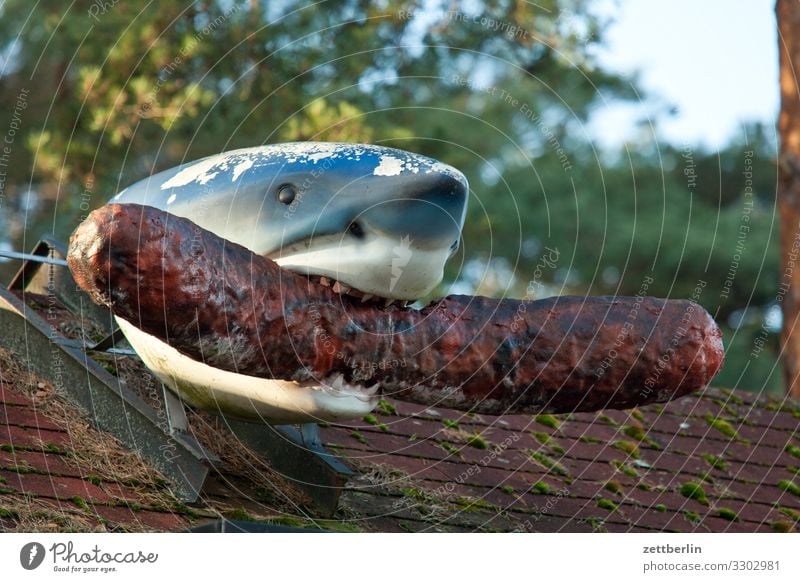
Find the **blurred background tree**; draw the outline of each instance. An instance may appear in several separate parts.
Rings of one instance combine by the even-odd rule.
[[[435,2],[348,0],[318,4],[225,0],[153,4],[145,1],[79,0],[66,7],[9,0],[0,6],[0,132],[19,116],[0,197],[0,245],[27,249],[44,233],[64,239],[85,214],[133,181],[183,162],[237,147],[297,140],[377,142],[426,154],[461,168],[471,181],[472,197],[460,253],[452,262],[440,291],[538,297],[556,293],[638,294],[696,298],[723,324],[729,357],[715,384],[782,392],[776,349],[781,316],[775,310],[778,252],[775,213],[775,152],[770,150],[769,128],[745,127],[744,138],[717,152],[657,142],[646,125],[637,139],[616,149],[599,149],[586,127],[593,113],[609,103],[640,99],[637,81],[604,71],[593,57],[608,23],[581,0]],[[747,163],[752,167],[749,183],[742,172]],[[6,279],[13,266],[0,264]]]

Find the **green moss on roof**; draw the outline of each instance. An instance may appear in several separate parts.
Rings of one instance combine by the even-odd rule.
[[[507,494],[512,495],[514,494],[514,489],[512,486],[508,485],[504,485],[502,486],[501,487],[501,491]]]
[[[540,451],[529,451],[529,455],[533,459],[553,473],[563,476],[569,475],[569,471],[562,465],[558,462],[552,459]]]
[[[702,453],[701,456],[711,467],[723,471],[729,470],[725,461],[715,455],[708,453]]]
[[[605,509],[611,512],[615,511],[618,507],[617,504],[610,500],[605,498],[601,498],[597,500],[597,506],[603,509]]]
[[[716,417],[710,413],[708,413],[703,417],[709,425],[724,435],[730,438],[743,441],[734,427],[727,421],[718,417]]]
[[[614,447],[624,452],[631,457],[638,459],[640,456],[639,448],[637,444],[630,441],[622,440],[618,440],[613,443]]]
[[[549,414],[536,415],[535,419],[538,423],[553,429],[555,430],[559,430],[561,425],[560,421],[554,416]]]
[[[496,511],[500,509],[498,507],[482,499],[461,496],[455,499],[455,503],[463,508],[467,511],[474,511],[485,510]]]
[[[583,443],[596,444],[602,444],[606,442],[599,438],[589,435],[581,435],[578,440]]]
[[[646,422],[645,421],[645,418],[641,411],[637,408],[635,408],[630,411],[630,415],[637,420],[642,423]]]
[[[789,533],[794,531],[794,525],[789,522],[780,520],[782,521],[771,521],[770,526],[771,530],[778,533]]]
[[[541,481],[538,481],[531,486],[531,491],[537,493],[545,495],[550,494],[551,490],[550,486],[545,482]]]
[[[553,438],[547,433],[534,431],[532,434],[536,440],[540,443],[545,445],[549,443]]]
[[[0,506],[0,518],[14,519],[19,517],[19,515],[16,511],[9,509]]]
[[[639,478],[639,473],[633,468],[618,459],[614,459],[609,462],[616,470],[629,477],[634,478]]]
[[[710,473],[706,472],[703,472],[698,475],[701,480],[707,483],[712,484],[714,483],[714,480]]]
[[[695,512],[687,510],[684,510],[683,513],[684,517],[690,522],[694,524],[700,523],[701,519],[700,515]]]
[[[800,513],[797,512],[789,508],[782,507],[778,504],[776,504],[778,511],[782,514],[796,522],[800,524]]]
[[[780,480],[777,485],[780,489],[796,496],[800,496],[800,487],[792,481],[786,480]]]
[[[615,480],[609,480],[604,483],[603,488],[615,494],[619,494],[621,492],[622,488],[621,484]]]
[[[74,496],[72,499],[73,503],[81,509],[86,510],[90,509],[89,505],[86,501],[86,500],[79,496]]]
[[[386,416],[392,415],[396,415],[397,413],[396,407],[383,399],[379,399],[376,409],[379,413]]]
[[[622,432],[626,435],[634,439],[639,441],[643,441],[647,438],[646,433],[643,427],[638,425],[627,425],[622,428]]]
[[[656,511],[661,512],[665,512],[667,511],[667,507],[662,502],[661,504],[657,504],[654,508]]]
[[[699,483],[687,482],[682,485],[679,489],[680,494],[687,498],[695,500],[704,505],[708,505],[708,499],[703,487]]]
[[[244,508],[238,507],[240,508],[234,508],[225,512],[224,516],[230,520],[247,521],[254,521],[254,519]]]
[[[453,429],[458,429],[460,424],[456,421],[445,418],[443,418],[441,422],[445,427]]]
[[[732,522],[740,521],[737,513],[731,509],[722,507],[717,509],[717,515],[722,518]]]
[[[796,446],[791,443],[787,443],[784,450],[789,454],[797,458],[800,458],[800,447]]]
[[[610,425],[615,427],[619,425],[614,419],[609,416],[605,414],[599,414],[598,419]]]
[[[363,417],[363,421],[371,425],[378,425],[379,422],[377,418],[372,414],[368,414],[364,416]]]
[[[474,434],[468,435],[466,441],[469,446],[482,450],[490,449],[490,446],[486,439],[483,438],[482,435],[476,433]]]
[[[453,455],[460,457],[462,455],[461,451],[450,443],[446,441],[439,441],[438,443],[441,448],[447,452]]]
[[[363,444],[367,443],[366,439],[359,431],[355,430],[350,433],[350,436],[358,441]]]

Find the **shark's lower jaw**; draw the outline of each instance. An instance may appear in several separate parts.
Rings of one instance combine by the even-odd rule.
[[[377,386],[368,387],[348,384],[340,376],[301,383],[290,381],[265,379],[221,370],[185,356],[159,339],[142,331],[126,320],[116,317],[117,323],[146,366],[170,389],[189,405],[205,410],[218,412],[231,417],[277,424],[344,421],[360,418],[374,409],[378,401]]]

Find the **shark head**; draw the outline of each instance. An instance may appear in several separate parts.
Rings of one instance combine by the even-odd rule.
[[[310,277],[340,293],[354,295],[365,301],[413,301],[429,293],[442,280],[445,263],[458,247],[466,212],[469,189],[465,176],[456,169],[431,158],[393,148],[362,144],[302,142],[262,146],[226,152],[182,165],[146,178],[115,195],[112,202],[146,204],[189,219],[201,227],[275,261],[284,268]],[[303,386],[292,382],[250,377],[217,369],[191,359],[119,318],[120,327],[145,364],[169,387],[192,405],[238,417],[277,423],[357,418],[369,412],[376,403],[374,393],[361,387],[337,383]]]
[[[442,279],[445,262],[457,249],[466,212],[469,186],[462,172],[428,157],[392,148],[361,144],[305,142],[256,147],[227,152],[183,165],[147,178],[116,196],[114,201],[147,204],[186,218],[224,238],[273,259],[284,268],[316,278],[347,293],[388,299],[414,300],[429,293]]]

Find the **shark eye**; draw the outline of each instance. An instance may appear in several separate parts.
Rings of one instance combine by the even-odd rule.
[[[356,238],[360,240],[365,237],[365,233],[360,223],[354,220],[348,227],[348,231]]]
[[[278,188],[277,193],[277,197],[280,202],[284,204],[289,205],[295,200],[296,195],[296,191],[295,187],[291,184],[283,184]]]

